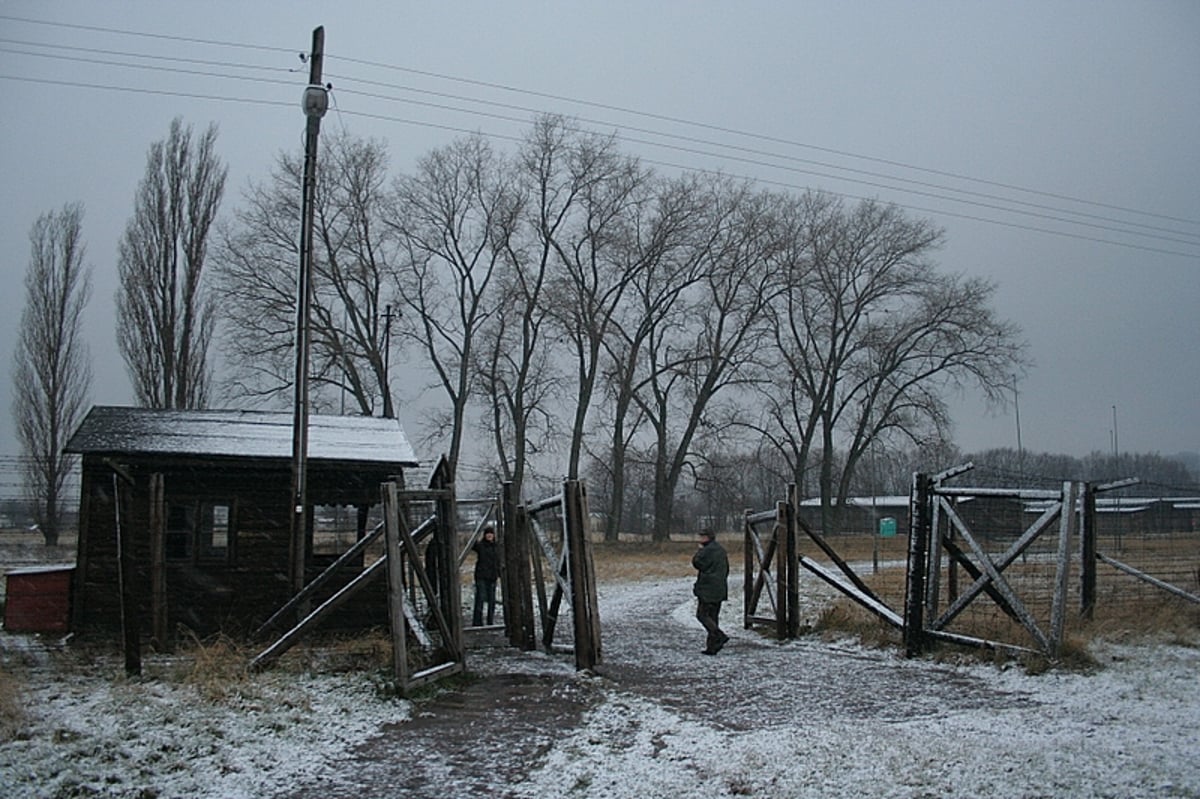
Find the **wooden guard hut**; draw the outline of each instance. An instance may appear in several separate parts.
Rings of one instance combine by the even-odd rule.
[[[289,578],[293,419],[290,413],[224,410],[189,411],[93,406],[64,450],[83,456],[77,563],[73,580],[72,627],[76,630],[131,628],[164,644],[181,624],[201,634],[252,630],[293,595]],[[357,537],[364,536],[371,507],[381,502],[380,484],[391,479],[403,485],[403,471],[419,464],[398,419],[316,415],[308,418],[306,571],[315,574],[326,565],[312,552],[314,508],[334,507],[356,513]],[[361,624],[386,624],[386,597],[364,594],[362,607],[348,607],[341,616]]]

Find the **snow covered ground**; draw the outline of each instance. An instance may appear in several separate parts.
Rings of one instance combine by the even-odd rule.
[[[415,704],[388,696],[378,674],[277,670],[248,678],[235,693],[213,701],[164,665],[158,677],[126,681],[115,657],[80,666],[72,653],[32,645],[29,637],[0,636],[5,672],[22,684],[29,722],[14,739],[0,743],[0,795],[7,797],[335,797],[488,795],[510,797],[1200,797],[1200,647],[1175,643],[1097,644],[1092,653],[1103,667],[1094,674],[1052,672],[1032,677],[1018,668],[905,660],[896,653],[810,639],[778,644],[735,624],[736,609],[725,609],[725,625],[734,639],[718,657],[702,657],[703,632],[693,617],[688,578],[600,586],[604,665],[594,673],[576,673],[569,657],[477,645],[470,653],[471,685]]]

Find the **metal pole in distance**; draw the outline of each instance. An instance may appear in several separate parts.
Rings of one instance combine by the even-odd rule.
[[[300,260],[297,283],[296,358],[294,393],[292,472],[290,528],[290,577],[292,590],[297,593],[304,588],[307,550],[307,462],[308,436],[308,376],[310,353],[310,335],[309,316],[311,300],[312,246],[312,228],[316,179],[317,145],[321,119],[328,107],[327,90],[321,85],[324,36],[323,26],[313,31],[309,84],[304,91],[302,105],[306,118],[305,155],[302,190],[302,222],[300,240]]]

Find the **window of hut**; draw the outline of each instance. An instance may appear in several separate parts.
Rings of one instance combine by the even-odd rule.
[[[232,506],[226,502],[197,501],[190,503],[171,503],[168,507],[168,519],[165,540],[165,554],[167,559],[177,561],[225,561],[229,558],[234,535]]]
[[[313,528],[312,549],[313,555],[341,555],[358,541],[358,513],[355,507],[332,505],[314,506],[313,513]]]
[[[207,560],[227,560],[231,535],[231,509],[228,504],[210,503],[202,503],[199,521],[196,531],[196,546],[198,557]]]
[[[165,557],[170,560],[190,560],[192,553],[192,542],[195,512],[195,507],[191,504],[183,504],[173,503],[168,506],[167,525],[165,533]]]

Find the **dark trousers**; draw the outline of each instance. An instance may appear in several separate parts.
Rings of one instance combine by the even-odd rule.
[[[487,607],[487,624],[492,625],[494,621],[496,586],[496,580],[476,579],[475,584],[475,590],[472,625],[477,627],[483,625],[483,610],[485,603]]]
[[[707,632],[706,651],[716,653],[729,638],[719,629],[719,616],[722,603],[698,601],[696,615],[697,619]]]

